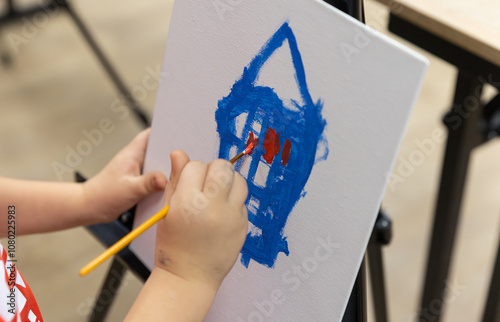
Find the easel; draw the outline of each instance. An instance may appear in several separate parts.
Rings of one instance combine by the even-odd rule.
[[[374,302],[376,321],[381,322],[388,321],[387,312],[382,254],[382,246],[389,243],[392,233],[391,220],[381,211],[377,218],[374,229],[367,248],[367,256]],[[150,272],[144,265],[129,249],[125,248],[115,256],[97,298],[93,311],[89,317],[89,321],[104,321],[118,289],[117,282],[120,283],[127,269],[131,271],[144,281],[149,277]],[[367,320],[366,292],[367,277],[366,272],[366,258],[362,263],[342,321],[347,322],[363,322]],[[107,247],[113,244],[129,232],[132,228],[134,209],[123,214],[118,220],[111,223],[86,227],[90,232]],[[346,0],[325,1],[337,7],[347,13],[364,22],[363,0],[350,1]],[[85,179],[77,174],[75,179],[81,183]]]
[[[35,7],[20,11],[15,8],[14,0],[7,0],[7,12],[4,16],[0,16],[0,25],[19,20],[25,17],[31,19],[38,14],[44,14],[59,9],[65,10],[70,16],[106,72],[126,103],[139,120],[144,126],[148,126],[150,122],[139,105],[128,90],[118,74],[100,48],[83,22],[74,10],[71,4],[66,0],[53,0],[40,6]],[[11,55],[6,48],[2,48],[5,42],[2,38],[2,34],[0,32],[0,60],[4,66],[8,66],[12,61]]]

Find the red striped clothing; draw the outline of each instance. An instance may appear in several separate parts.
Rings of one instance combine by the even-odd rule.
[[[12,322],[17,321],[28,322],[43,322],[43,320],[38,306],[34,296],[29,286],[16,267],[17,262],[10,259],[6,251],[0,243],[0,322]]]

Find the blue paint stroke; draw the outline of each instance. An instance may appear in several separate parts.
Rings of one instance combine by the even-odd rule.
[[[229,95],[219,101],[215,116],[220,141],[219,158],[229,159],[231,148],[236,147],[232,153],[243,151],[250,132],[254,132],[260,139],[258,146],[246,162],[250,162],[247,178],[249,193],[247,204],[249,220],[254,226],[248,234],[242,252],[242,263],[247,269],[251,259],[270,268],[274,267],[279,253],[289,254],[287,237],[283,237],[283,231],[291,210],[305,193],[304,188],[316,161],[326,160],[328,153],[328,145],[323,134],[326,122],[321,115],[323,104],[320,100],[315,104],[308,91],[305,73],[301,57],[294,34],[286,21],[263,47],[257,55],[244,70],[241,79],[234,84]],[[283,101],[271,87],[259,86],[255,85],[262,68],[276,50],[285,44],[287,39],[295,71],[295,80],[300,92],[302,104],[292,99],[293,107],[286,107]],[[280,133],[280,151],[270,166],[262,157],[264,140],[268,128],[272,128]],[[282,166],[281,153],[286,139],[291,140],[292,146],[288,165]],[[269,171],[264,187],[253,181],[260,166]],[[237,118],[243,114],[247,114],[241,135],[237,135]],[[323,155],[317,157],[319,143],[322,147]],[[242,161],[236,165],[236,170],[241,173]],[[255,122],[260,124],[260,130],[255,132]]]

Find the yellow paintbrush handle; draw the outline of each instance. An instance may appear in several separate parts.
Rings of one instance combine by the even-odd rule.
[[[110,257],[114,255],[124,248],[133,240],[156,223],[167,215],[169,208],[168,204],[166,207],[161,210],[155,215],[139,226],[133,230],[96,258],[84,267],[79,272],[80,276],[84,276],[101,264]]]

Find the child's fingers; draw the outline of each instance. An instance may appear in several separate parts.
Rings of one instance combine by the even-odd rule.
[[[210,199],[216,199],[227,200],[234,179],[234,174],[235,172],[233,166],[227,161],[219,159],[213,161],[208,165],[208,169],[203,188],[203,193]]]
[[[126,148],[129,153],[141,163],[141,167],[146,152],[147,144],[149,138],[150,132],[150,128],[148,128],[138,133],[135,137],[129,144]]]
[[[235,174],[233,184],[229,193],[228,200],[229,202],[234,204],[236,205],[240,204],[244,204],[248,195],[248,186],[246,180],[239,174],[235,172]]]
[[[156,172],[151,172],[144,175],[138,177],[134,177],[132,180],[136,181],[135,186],[138,190],[141,196],[141,198],[149,194],[160,191],[164,190],[167,183],[167,180],[164,174],[158,171],[154,171]]]
[[[191,195],[195,191],[201,193],[205,179],[208,167],[205,163],[197,161],[191,161],[183,169],[177,184],[176,190],[180,194]]]
[[[176,150],[170,153],[171,161],[171,171],[170,178],[165,190],[164,201],[164,206],[169,203],[172,195],[175,190],[181,174],[184,168],[189,161],[189,158],[186,153],[180,150]]]
[[[243,217],[247,220],[248,220],[248,210],[245,204],[244,206],[243,204],[242,208],[242,212],[241,212]]]

